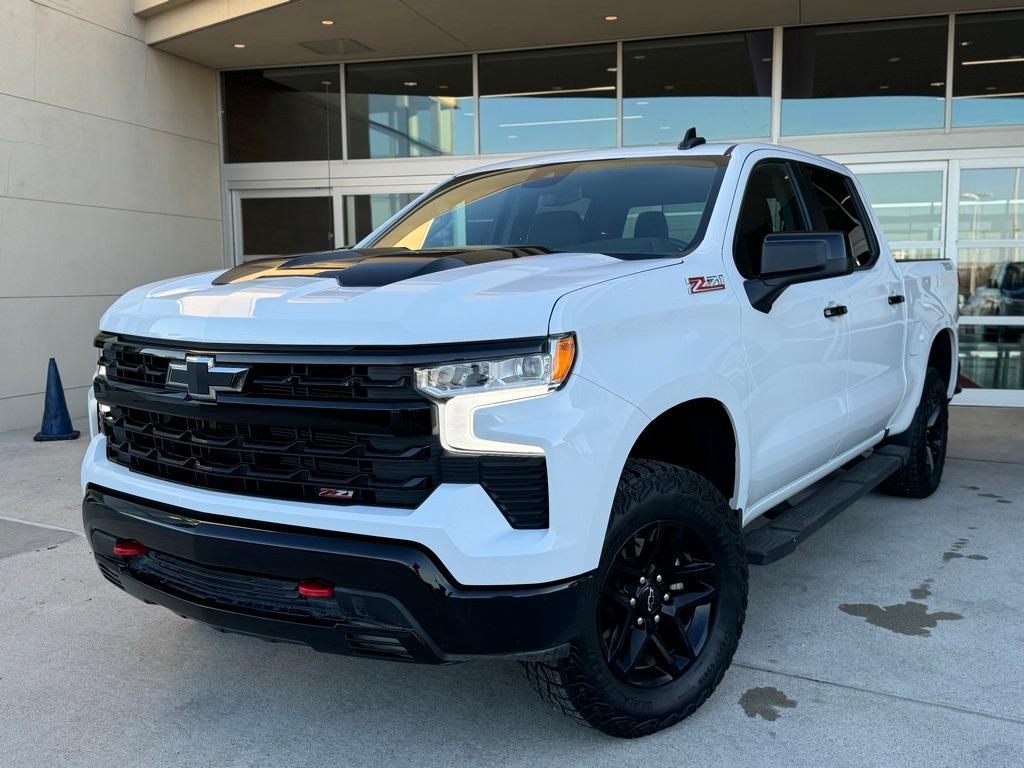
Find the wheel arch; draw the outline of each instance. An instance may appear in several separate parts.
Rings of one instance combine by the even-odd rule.
[[[939,330],[932,340],[925,368],[934,367],[943,375],[948,398],[954,394],[957,382],[958,367],[957,346],[953,329],[946,327]]]
[[[663,411],[650,421],[633,443],[627,458],[638,458],[662,461],[686,468],[701,475],[714,484],[727,500],[739,499],[740,493],[740,440],[736,423],[731,411],[721,400],[711,397],[697,397],[677,404]]]

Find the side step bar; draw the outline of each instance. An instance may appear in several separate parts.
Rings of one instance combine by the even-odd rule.
[[[809,496],[795,505],[785,508],[786,502],[774,509],[780,512],[768,523],[746,533],[746,549],[749,563],[759,565],[773,563],[793,552],[799,544],[906,464],[909,457],[909,449],[903,446],[887,445],[874,450],[872,454],[848,470],[840,470]]]

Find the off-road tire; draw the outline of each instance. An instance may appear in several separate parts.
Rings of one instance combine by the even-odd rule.
[[[906,465],[881,484],[881,491],[891,495],[913,498],[924,498],[930,496],[939,486],[942,476],[948,439],[948,410],[947,387],[941,373],[936,368],[928,368],[920,401],[910,425],[906,431],[889,439],[889,443],[909,448],[910,455]]]
[[[578,638],[571,643],[567,657],[554,662],[521,662],[527,678],[543,699],[565,715],[614,737],[633,738],[647,735],[676,724],[698,709],[718,686],[730,664],[741,634],[747,605],[748,569],[739,519],[717,488],[704,478],[680,467],[652,460],[628,460],[618,484],[603,552],[588,609],[582,613],[589,618]],[[702,533],[714,558],[717,595],[705,643],[681,677],[659,687],[645,688],[631,685],[614,675],[606,661],[597,625],[598,598],[610,564],[626,541],[652,522],[680,520]]]

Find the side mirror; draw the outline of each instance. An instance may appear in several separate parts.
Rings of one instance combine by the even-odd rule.
[[[765,313],[769,312],[775,302],[789,285],[851,274],[855,267],[854,261],[848,254],[845,234],[841,232],[797,232],[766,235],[762,249],[760,277],[744,281],[744,287],[754,308]]]

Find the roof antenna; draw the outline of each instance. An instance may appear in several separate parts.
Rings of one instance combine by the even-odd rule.
[[[697,136],[696,129],[695,127],[691,127],[685,132],[683,140],[678,144],[678,149],[683,150],[687,150],[706,143],[704,137]]]

